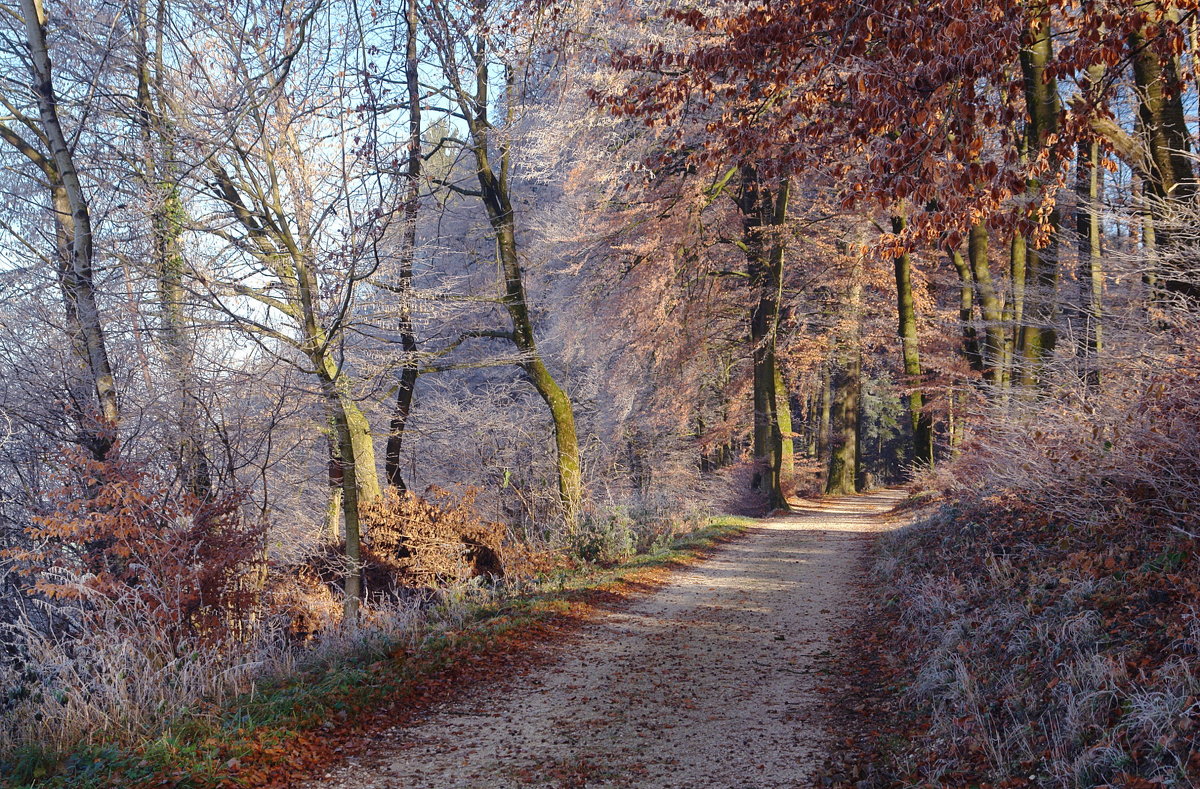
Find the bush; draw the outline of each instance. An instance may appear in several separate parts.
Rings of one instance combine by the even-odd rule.
[[[261,585],[262,527],[246,524],[239,513],[244,497],[238,492],[201,498],[176,487],[138,463],[113,457],[103,462],[69,452],[28,532],[29,547],[8,552],[18,571],[32,583],[32,594],[61,603],[64,614],[77,619],[82,630],[93,616],[108,620],[110,610],[137,615],[117,617],[180,642],[191,638],[220,643],[256,611]]]
[[[940,474],[949,493],[961,501],[979,501],[989,495],[1011,492],[1038,506],[1048,515],[1079,524],[1094,525],[1115,517],[1127,522],[1194,533],[1200,530],[1200,353],[1166,360],[1163,370],[1107,381],[1103,394],[1069,404],[1036,404],[1026,409],[990,415],[986,432],[964,449],[960,460]]]
[[[365,607],[385,605],[416,592],[457,584],[481,576],[496,578],[504,576],[504,526],[481,520],[474,507],[474,492],[460,496],[432,487],[422,497],[388,488],[380,498],[360,506],[360,525],[363,530],[361,556]],[[297,563],[272,568],[269,590],[269,606],[273,618],[296,639],[305,640],[341,621],[342,609],[339,599],[344,579],[344,544],[327,543],[316,548]]]
[[[588,514],[582,521],[567,533],[567,547],[571,554],[583,561],[601,564],[615,564],[633,555],[636,551],[636,539],[631,519],[621,511],[616,509],[605,512]]]
[[[956,785],[1026,780],[1043,787],[1112,786],[1193,786],[1200,771],[1200,628],[1196,607],[1200,581],[1200,355],[1168,359],[1167,368],[1105,380],[1105,392],[1051,404],[1040,400],[999,407],[960,459],[924,483],[942,483],[948,503],[936,517],[882,541],[890,555],[878,567],[898,620],[892,642],[906,645],[904,675],[913,677],[907,699],[928,717],[927,741],[915,741],[906,756],[921,779]]]
[[[477,514],[474,491],[468,490],[462,497],[432,486],[422,498],[408,492],[402,494],[389,487],[379,499],[362,506],[364,578],[368,589],[386,590],[399,586],[440,586],[450,582],[486,575],[498,577],[504,574],[502,556],[505,531],[501,524],[484,522]]]

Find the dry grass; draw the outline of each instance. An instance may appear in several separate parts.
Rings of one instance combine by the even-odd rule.
[[[1075,787],[1191,787],[1200,785],[1200,401],[1200,359],[1193,354],[1174,356],[1107,381],[1105,392],[1049,403],[1035,399],[994,407],[961,459],[922,484],[943,493],[946,504],[937,514],[882,540],[876,573],[896,607],[896,642],[907,644],[907,707],[926,716],[926,732],[896,760],[910,765],[903,777],[952,787],[988,782],[1006,786]]]

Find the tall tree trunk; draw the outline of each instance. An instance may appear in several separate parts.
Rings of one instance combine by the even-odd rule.
[[[345,538],[344,560],[345,564],[343,584],[344,596],[344,620],[351,624],[356,622],[363,591],[361,553],[361,536],[359,514],[360,495],[357,462],[346,462],[346,458],[354,458],[356,453],[351,425],[345,408],[347,401],[337,390],[336,381],[325,381],[324,391],[335,433],[337,445],[336,475],[340,484],[344,534]]]
[[[325,528],[320,538],[324,542],[335,545],[339,542],[342,516],[342,488],[343,478],[341,469],[340,438],[337,426],[330,415],[329,424],[326,434],[328,445],[328,496]]]
[[[1002,299],[997,292],[991,273],[988,255],[988,230],[982,222],[971,226],[969,236],[968,257],[973,281],[979,298],[980,311],[984,324],[984,342],[981,352],[981,362],[985,380],[995,387],[1002,387],[1006,381],[1005,339],[1007,334],[1007,325],[1003,317]]]
[[[755,168],[749,165],[742,165],[738,201],[743,223],[743,242],[747,256],[749,280],[755,299],[750,322],[750,338],[753,366],[754,434],[753,455],[765,467],[765,474],[759,477],[757,489],[767,496],[772,509],[786,506],[781,480],[783,447],[777,408],[779,398],[776,343],[782,293],[783,244],[777,232],[785,220],[789,190],[787,181],[782,182],[776,194],[763,185]]]
[[[790,396],[777,358],[775,369],[776,382],[775,387],[777,395],[776,408],[777,421],[781,438],[781,481],[786,483],[795,479],[795,439],[793,433],[793,425]]]
[[[184,209],[177,180],[173,171],[174,143],[152,94],[152,88],[162,92],[161,31],[165,21],[165,0],[160,0],[156,16],[159,39],[153,64],[149,48],[150,27],[146,1],[138,4],[135,55],[137,78],[137,120],[143,144],[143,177],[150,204],[152,265],[157,286],[160,318],[159,333],[166,363],[175,382],[175,412],[178,460],[181,475],[190,491],[199,498],[205,498],[211,490],[211,473],[200,432],[194,381],[194,340],[187,326],[184,284],[185,263],[181,239],[184,222]]]
[[[815,458],[823,462],[828,459],[832,442],[832,361],[826,360],[821,367],[821,385],[819,397],[819,418],[817,430],[816,449]]]
[[[852,270],[845,304],[850,314],[850,324],[842,337],[838,338],[830,373],[829,386],[830,421],[831,425],[829,462],[825,490],[827,495],[840,495],[856,493],[858,484],[861,366],[861,328],[862,290],[861,271],[862,261],[858,258]]]
[[[934,465],[932,417],[925,410],[922,388],[922,372],[919,355],[919,342],[912,284],[912,267],[911,256],[906,252],[895,257],[894,264],[897,298],[898,334],[901,340],[903,361],[909,392],[907,396],[913,439],[913,459],[916,464],[930,468]],[[898,233],[904,230],[905,220],[901,217],[892,217],[893,232]]]
[[[1080,287],[1080,315],[1082,324],[1078,342],[1081,376],[1089,390],[1098,391],[1101,384],[1100,353],[1103,345],[1102,328],[1102,303],[1104,282],[1099,207],[1100,194],[1099,141],[1079,143],[1076,191],[1077,195],[1076,226],[1078,237],[1078,279]]]
[[[834,369],[831,382],[831,410],[833,434],[833,443],[830,454],[825,491],[826,495],[846,495],[856,493],[858,489],[858,462],[861,353],[856,344],[845,351],[839,364]]]
[[[473,156],[479,189],[477,195],[483,203],[495,240],[503,283],[502,300],[512,326],[511,338],[521,355],[520,367],[548,408],[553,422],[560,501],[565,521],[570,525],[576,521],[583,499],[581,459],[572,402],[543,361],[536,342],[524,284],[524,272],[518,254],[515,216],[511,201],[509,176],[511,151],[508,140],[498,142],[499,166],[493,166],[490,110],[489,44],[484,23],[485,0],[475,0],[478,28],[472,52],[474,75],[473,93],[467,95],[465,86],[458,82],[456,94],[470,134],[469,150]],[[445,16],[446,10],[435,3],[434,12],[448,32],[452,26]],[[511,95],[514,88],[512,71],[506,68],[505,87]],[[452,79],[457,80],[461,77],[456,71]]]
[[[977,332],[974,322],[974,296],[975,284],[971,266],[958,249],[950,249],[949,254],[951,262],[959,278],[959,320],[962,339],[962,352],[971,369],[977,373],[984,373],[985,366]]]
[[[378,499],[382,494],[376,467],[372,433],[367,419],[349,393],[347,380],[340,369],[320,344],[310,353],[328,409],[335,455],[331,460],[330,485],[340,487],[343,530],[345,537],[344,559],[345,573],[343,582],[346,622],[355,623],[363,591],[361,568],[360,504]],[[300,271],[300,279],[304,282],[306,272]],[[332,494],[335,503],[338,495]]]
[[[1143,281],[1150,296],[1147,307],[1151,310],[1158,300],[1157,296],[1161,285],[1159,280],[1160,266],[1158,262],[1158,244],[1155,217],[1147,199],[1148,183],[1144,177],[1139,186],[1139,192],[1142,199],[1139,210],[1141,218],[1140,228],[1141,232],[1142,251],[1148,263],[1143,274]]]
[[[1170,252],[1175,245],[1169,219],[1172,206],[1187,203],[1196,192],[1195,173],[1190,153],[1191,137],[1187,124],[1183,102],[1184,89],[1179,76],[1179,66],[1174,57],[1162,57],[1154,42],[1162,33],[1169,9],[1168,4],[1155,0],[1135,0],[1134,11],[1148,15],[1146,26],[1131,34],[1129,44],[1132,55],[1135,87],[1139,100],[1139,121],[1148,149],[1149,176],[1146,180],[1149,208],[1156,223],[1157,247],[1165,263],[1162,271],[1155,273],[1156,283],[1163,291],[1182,295],[1192,299],[1200,299],[1200,276],[1194,263],[1176,259]]]
[[[514,343],[522,355],[521,367],[549,410],[553,422],[560,501],[566,522],[572,523],[576,520],[582,501],[581,464],[573,406],[569,397],[547,368],[538,350],[528,310],[523,281],[523,272],[518,259],[511,209],[506,193],[496,192],[494,196],[499,208],[494,214],[489,209],[505,279],[504,302],[512,324]]]
[[[405,69],[409,117],[407,180],[398,292],[400,314],[398,323],[403,359],[385,453],[385,475],[389,483],[400,492],[407,490],[401,472],[401,456],[404,434],[411,411],[418,373],[417,344],[412,317],[412,285],[418,213],[420,198],[422,123],[417,42],[418,20],[417,0],[406,0],[406,64]]]
[[[1004,310],[1004,318],[1002,324],[1005,328],[1004,345],[1004,364],[1002,374],[1005,378],[1005,396],[1007,400],[1007,389],[1019,379],[1020,373],[1018,358],[1022,353],[1027,267],[1027,243],[1024,235],[1014,231],[1009,245],[1010,273],[1012,296]]]
[[[1022,383],[1032,384],[1042,380],[1044,365],[1053,354],[1057,340],[1057,320],[1056,297],[1058,277],[1060,216],[1054,195],[1042,195],[1042,184],[1031,178],[1028,189],[1035,202],[1051,200],[1052,206],[1048,219],[1049,237],[1045,246],[1027,249],[1026,278],[1026,313],[1029,318],[1024,330],[1022,346],[1023,356]],[[1061,107],[1057,81],[1047,70],[1053,58],[1050,6],[1046,0],[1025,0],[1026,25],[1020,56],[1028,121],[1026,132],[1029,158],[1036,160],[1058,132]]]
[[[53,83],[53,69],[45,37],[46,16],[40,0],[20,0],[33,72],[33,90],[38,106],[40,123],[57,179],[53,186],[56,193],[56,217],[65,245],[65,257],[61,271],[63,287],[69,302],[66,309],[76,318],[79,336],[73,343],[83,354],[94,392],[95,414],[83,414],[84,423],[81,439],[96,460],[104,460],[112,449],[120,414],[114,375],[110,362],[93,280],[93,235],[89,204],[81,184],[71,148],[57,114],[57,98]]]

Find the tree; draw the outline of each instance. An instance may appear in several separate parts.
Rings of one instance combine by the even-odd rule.
[[[351,66],[339,71],[322,66],[300,74],[295,66],[314,56],[314,21],[319,5],[271,15],[265,8],[255,21],[278,34],[270,47],[243,47],[248,29],[212,19],[210,33],[225,45],[232,61],[218,67],[193,50],[184,52],[189,70],[203,77],[194,87],[175,83],[165,95],[172,112],[171,124],[192,143],[193,226],[225,247],[192,273],[207,303],[258,347],[299,367],[312,381],[327,411],[334,453],[329,482],[340,490],[345,546],[344,590],[347,617],[353,620],[361,593],[359,506],[381,496],[372,425],[356,395],[350,356],[356,305],[364,283],[378,267],[377,242],[388,230],[386,202],[395,196],[391,186],[363,173],[380,156],[373,146],[387,144],[372,133],[368,118],[348,112],[326,117],[324,96],[334,95],[344,107],[352,107],[360,85]],[[339,53],[349,60],[357,42],[352,40]],[[322,145],[329,134],[342,141],[342,147]],[[211,98],[198,94],[203,85],[216,89]],[[348,143],[356,135],[368,144],[353,147]],[[202,115],[193,109],[206,106],[211,111]]]
[[[110,359],[94,281],[95,249],[90,203],[76,165],[76,158],[61,119],[59,100],[55,87],[55,74],[46,37],[47,14],[40,0],[21,0],[19,15],[29,56],[25,64],[29,71],[32,108],[22,106],[24,97],[0,97],[0,101],[13,119],[22,126],[32,142],[6,124],[0,124],[0,136],[36,168],[49,186],[56,242],[54,257],[66,315],[70,342],[86,382],[77,382],[74,375],[68,374],[72,410],[79,429],[78,440],[98,461],[107,458],[114,445],[120,414],[115,377]]]
[[[909,411],[913,437],[913,456],[916,463],[929,468],[934,464],[933,428],[931,415],[925,410],[923,394],[920,388],[922,375],[919,351],[919,341],[913,292],[911,255],[905,251],[895,256],[895,277],[897,297],[898,333],[901,339],[904,368],[910,390],[908,394]],[[900,234],[906,225],[904,217],[893,217],[892,222],[893,231]]]
[[[518,224],[511,193],[511,144],[506,140],[504,127],[491,121],[498,102],[510,123],[518,91],[517,80],[523,65],[505,50],[499,36],[505,25],[502,7],[487,0],[472,0],[463,3],[434,0],[429,4],[429,34],[437,54],[439,74],[446,81],[441,91],[455,107],[454,116],[466,126],[466,139],[458,142],[472,161],[478,188],[470,189],[449,182],[445,185],[460,194],[479,199],[495,239],[496,256],[502,278],[501,301],[511,327],[503,333],[488,334],[511,340],[520,354],[519,366],[545,404],[553,420],[560,502],[567,523],[576,519],[583,499],[581,459],[572,401],[544,361],[539,350],[525,287],[525,275],[518,243]],[[499,100],[493,97],[494,68],[499,68],[503,94]]]

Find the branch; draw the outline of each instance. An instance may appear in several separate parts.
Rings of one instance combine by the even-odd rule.
[[[481,338],[503,339],[510,341],[515,341],[512,332],[501,330],[472,330],[463,333],[453,342],[435,352],[430,353],[429,356],[433,358],[439,358],[447,355],[456,349],[468,340],[472,339]]]
[[[1143,161],[1145,157],[1144,152],[1135,136],[1127,132],[1113,119],[1098,116],[1090,119],[1089,125],[1092,131],[1109,144],[1118,157],[1128,166],[1142,176],[1146,175],[1146,169]]]

